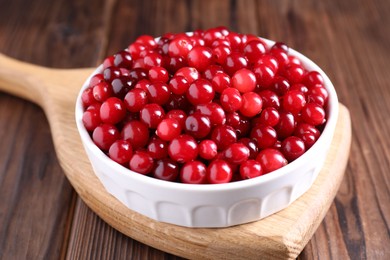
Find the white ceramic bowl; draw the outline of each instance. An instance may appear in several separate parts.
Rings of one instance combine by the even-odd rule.
[[[326,125],[320,137],[314,145],[299,158],[291,163],[273,172],[253,179],[224,184],[208,185],[195,185],[170,182],[156,179],[133,172],[109,159],[93,142],[82,122],[83,109],[80,95],[87,86],[91,76],[102,70],[101,66],[88,78],[82,87],[76,102],[76,123],[85,149],[95,172],[107,191],[129,208],[154,220],[189,227],[226,227],[259,220],[285,208],[293,202],[309,189],[316,178],[323,164],[333,136],[338,115],[338,100],[334,87],[325,73],[313,62],[291,48],[289,53],[297,56],[308,70],[315,70],[321,73],[325,82],[325,86],[329,93],[329,100]],[[263,39],[269,45],[273,45],[273,41]]]

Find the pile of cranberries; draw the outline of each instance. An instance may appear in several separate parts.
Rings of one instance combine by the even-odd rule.
[[[290,54],[287,45],[279,42],[270,47],[261,39],[255,36],[231,32],[222,26],[203,31],[199,29],[191,34],[166,34],[157,40],[147,35],[141,36],[127,48],[105,59],[100,73],[93,75],[81,96],[84,108],[83,121],[85,128],[90,132],[93,142],[114,161],[138,173],[164,180],[193,184],[217,184],[257,177],[280,168],[299,157],[317,141],[325,123],[328,94],[321,75],[316,71],[307,71],[298,58]]]

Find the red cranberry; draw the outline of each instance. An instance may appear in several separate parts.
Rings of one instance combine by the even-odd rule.
[[[279,123],[280,117],[278,110],[273,107],[267,107],[263,109],[260,116],[259,121],[260,124],[268,125],[272,127],[276,126]]]
[[[206,171],[208,183],[212,184],[216,184],[227,183],[231,181],[233,174],[232,170],[230,166],[227,162],[223,160],[218,159],[212,161],[207,168],[207,171]]]
[[[242,41],[241,36],[237,33],[233,32],[229,32],[229,34],[225,36],[225,40],[226,38],[229,42],[232,49],[239,51],[241,51],[242,47]]]
[[[319,105],[315,103],[309,103],[305,105],[301,112],[301,119],[306,123],[314,125],[314,126],[322,124],[325,120],[325,112],[323,108]]]
[[[143,60],[144,66],[142,66],[148,70],[152,68],[153,67],[157,67],[161,66],[162,62],[162,58],[160,54],[156,53],[147,53],[143,58]]]
[[[143,80],[139,80],[134,87],[136,89],[141,89],[145,91],[146,92],[148,92],[148,88],[151,83],[150,81],[146,79],[141,79]]]
[[[222,64],[224,69],[227,73],[228,75],[232,75],[237,71],[243,68],[247,68],[248,64],[248,62],[244,55],[238,52],[232,52],[232,53],[228,55],[224,63]]]
[[[234,129],[238,127],[242,118],[242,117],[239,113],[235,112],[231,112],[233,113],[228,113],[226,116],[226,124],[234,128]]]
[[[115,97],[111,97],[102,103],[102,104],[100,108],[100,117],[102,121],[103,122],[109,124],[113,124],[113,125],[118,123],[125,117],[126,113],[125,105],[121,99]]]
[[[185,121],[187,117],[186,113],[184,111],[175,109],[176,110],[171,110],[166,114],[166,118],[169,118],[176,119],[179,123],[182,129],[186,128],[185,127]]]
[[[169,144],[168,149],[168,153],[171,158],[175,161],[181,163],[183,163],[188,162],[193,160],[197,157],[198,153],[198,147],[197,143],[193,137],[189,135],[185,134],[183,134],[173,139]]]
[[[133,60],[140,58],[140,54],[147,49],[148,49],[148,47],[141,43],[133,42],[135,43],[130,44],[128,48],[129,53],[130,53],[133,58]]]
[[[304,142],[299,138],[294,136],[290,136],[283,140],[281,144],[281,150],[285,157],[289,162],[293,161],[299,157],[306,151]]]
[[[200,105],[196,106],[196,107],[195,111],[200,113],[208,117],[210,120],[212,126],[222,125],[225,124],[226,120],[226,116],[224,111],[221,106],[213,102],[208,104]]]
[[[213,42],[218,39],[223,39],[224,37],[223,33],[219,30],[215,28],[216,29],[210,29],[205,31],[203,37],[207,46],[210,46],[212,43]]]
[[[207,47],[201,46],[196,46],[188,53],[187,58],[187,59],[189,66],[196,68],[197,70],[201,72],[206,70],[208,66],[212,63],[213,59],[212,54],[212,50]]]
[[[189,134],[198,139],[201,139],[205,137],[209,134],[211,129],[211,125],[210,121],[208,117],[199,113],[195,113],[193,114],[188,116],[185,121],[185,130],[187,134]]]
[[[105,58],[103,62],[103,69],[113,66],[114,66],[114,56],[110,56],[106,58]]]
[[[291,114],[297,115],[302,109],[305,106],[306,102],[304,94],[302,92],[295,90],[291,90],[293,91],[289,91],[284,95],[283,99],[282,104],[283,109],[287,111],[293,113]]]
[[[289,136],[294,132],[296,121],[293,115],[289,112],[282,111],[281,113],[280,111],[280,118],[279,122],[275,127],[276,132],[277,130],[278,139],[280,139],[282,140]]]
[[[170,91],[166,83],[160,82],[156,82],[150,84],[147,89],[149,103],[155,103],[159,105],[163,105],[167,103],[170,97]]]
[[[143,69],[145,66],[143,56],[145,55],[141,55],[141,58],[134,60],[133,65],[134,70],[135,68],[139,69]]]
[[[124,50],[123,50],[114,55],[114,57],[113,66],[125,68],[129,69],[131,68],[133,64],[133,60],[131,55],[128,51]]]
[[[176,77],[172,77],[169,83],[169,87],[172,92],[173,93],[179,95],[185,94],[189,87],[189,84],[187,80],[182,76],[174,76]]]
[[[244,52],[249,62],[254,63],[266,52],[266,49],[262,41],[258,40],[252,40],[246,44],[244,48]]]
[[[153,159],[162,159],[167,157],[168,155],[168,146],[167,142],[164,141],[157,137],[154,137],[149,143],[147,147],[147,150]]]
[[[250,123],[248,119],[236,112],[231,113],[227,114],[226,119],[226,124],[234,128],[235,132],[236,130],[237,137],[241,137],[245,136],[249,133],[250,127]]]
[[[136,172],[144,175],[149,174],[152,170],[154,166],[154,162],[152,157],[146,152],[140,151],[136,151],[135,153],[130,160],[129,165],[130,169]]]
[[[260,163],[264,173],[268,173],[276,170],[286,165],[287,165],[287,161],[283,155],[280,151],[272,148],[268,148],[261,151],[260,152],[257,157],[256,160]]]
[[[210,82],[204,79],[198,79],[191,84],[186,93],[186,96],[190,103],[194,105],[198,105],[210,103],[214,97],[215,93],[213,88],[212,87]]]
[[[270,87],[273,84],[275,76],[275,72],[268,66],[264,64],[257,64],[253,69],[254,74],[259,85],[261,89],[266,89]]]
[[[122,140],[117,140],[110,146],[108,154],[111,159],[116,162],[122,165],[123,165],[127,164],[130,160],[133,154],[133,150],[130,143],[128,141]]]
[[[148,103],[148,99],[147,94],[143,89],[139,88],[134,88],[128,92],[124,98],[124,104],[127,109],[131,112],[138,112]]]
[[[289,64],[285,69],[286,77],[291,84],[300,83],[303,79],[305,75],[305,71],[302,66],[294,64]]]
[[[184,67],[182,68],[181,68],[176,72],[174,76],[177,77],[177,76],[181,76],[185,78],[189,84],[193,83],[194,81],[199,79],[200,78],[200,74],[199,73],[195,68],[189,67]]]
[[[182,57],[176,57],[164,56],[163,62],[163,66],[172,74],[173,74],[180,69],[186,66],[187,64],[184,58]]]
[[[96,103],[97,100],[94,98],[93,93],[93,88],[88,88],[84,90],[81,96],[82,103],[84,108],[85,108],[95,103]]]
[[[103,74],[104,78],[107,82],[112,82],[115,78],[119,78],[121,75],[120,69],[117,67],[111,66],[113,67],[109,67],[103,70]]]
[[[310,88],[307,92],[307,99],[309,103],[316,103],[320,105],[320,106],[324,106],[326,104],[329,95],[327,91],[322,85],[318,84]]]
[[[113,92],[113,95],[119,98],[123,99],[123,97],[127,94],[129,90],[133,88],[135,84],[133,80],[126,76],[122,76],[122,77],[114,79],[111,83],[112,88]]]
[[[266,90],[259,92],[259,94],[262,99],[263,103],[263,108],[272,107],[279,109],[280,107],[280,102],[279,98],[276,94],[275,92],[268,90]]]
[[[198,161],[192,161],[184,164],[180,171],[180,179],[182,183],[193,184],[202,184],[206,183],[207,180],[206,175],[206,167],[202,162]]]
[[[287,54],[284,50],[278,49],[274,49],[269,52],[272,54],[272,55],[278,62],[279,67],[283,67],[289,64],[289,59]]]
[[[310,133],[305,133],[300,136],[300,137],[304,143],[304,145],[306,149],[306,150],[310,148],[310,147],[314,145],[314,144],[317,140],[318,139],[314,134]]]
[[[167,119],[164,119],[158,124],[157,128],[156,133],[161,139],[166,141],[170,141],[176,137],[180,135],[181,131],[181,126],[177,120],[175,119],[169,118],[165,118]]]
[[[202,39],[203,33],[199,35],[196,35],[194,32],[194,35],[190,38],[191,42],[194,47],[199,46],[205,46],[205,42],[203,38]]]
[[[255,140],[256,140],[257,144],[260,149],[268,148],[273,146],[277,140],[277,133],[273,127],[269,126],[263,125],[259,125],[252,129],[250,137]]]
[[[212,80],[214,76],[215,76],[220,73],[224,73],[224,71],[222,67],[218,65],[213,64],[213,65],[208,66],[206,70],[203,73],[204,78],[208,80]]]
[[[225,45],[221,45],[214,47],[212,51],[213,56],[216,62],[221,65],[225,63],[227,56],[231,54],[232,51],[230,47]]]
[[[89,88],[91,88],[98,84],[99,83],[104,81],[104,77],[103,74],[99,73],[94,75],[93,75],[90,80],[89,83]]]
[[[239,142],[243,144],[248,148],[250,153],[248,159],[256,159],[257,156],[259,151],[257,144],[252,140],[248,138],[242,138],[237,142]]]
[[[215,142],[211,140],[206,139],[206,140],[201,141],[198,146],[199,146],[199,156],[203,158],[204,159],[209,160],[214,159],[218,152],[217,150],[217,146]]]
[[[150,128],[157,128],[158,125],[165,116],[165,113],[163,109],[160,105],[153,103],[149,103],[144,106],[140,111],[140,120],[144,123]]]
[[[239,111],[245,116],[250,117],[252,117],[260,113],[262,109],[262,99],[257,93],[253,92],[247,92],[242,95],[242,105]]]
[[[211,140],[212,140],[217,144],[218,150],[224,150],[231,144],[236,142],[237,140],[237,136],[235,131],[234,130],[231,126],[223,125],[219,125],[214,128],[211,135]]]
[[[152,36],[146,35],[141,35],[134,41],[137,43],[139,43],[152,49],[156,47],[157,45],[156,41],[155,40]]]
[[[101,122],[99,110],[95,109],[90,109],[92,110],[88,110],[83,113],[82,121],[85,127],[88,131],[92,131],[98,126],[102,123]]]
[[[232,86],[240,91],[241,93],[245,93],[250,92],[254,90],[256,86],[256,79],[255,75],[251,70],[243,68],[235,72],[232,78]]]
[[[242,179],[249,179],[261,176],[262,174],[263,176],[263,172],[261,164],[258,161],[254,160],[250,160],[243,162],[240,166],[240,175]]]
[[[225,73],[222,72],[217,74],[213,77],[211,82],[215,92],[219,93],[223,92],[223,90],[231,86],[231,78]]]
[[[289,48],[285,43],[281,42],[277,42],[271,47],[271,52],[272,50],[276,50],[276,49],[284,52],[287,53],[289,52]]]
[[[211,47],[216,48],[214,47],[225,46],[230,48],[231,46],[230,47],[230,43],[227,39],[221,38],[222,39],[217,39],[211,43]]]
[[[168,48],[168,54],[173,57],[181,56],[182,57],[186,57],[187,55],[193,47],[191,42],[189,38],[184,36],[182,37],[177,37],[170,42]]]
[[[112,88],[108,83],[104,81],[105,82],[101,82],[94,86],[92,92],[93,92],[93,96],[96,101],[103,102],[107,99],[112,96]]]
[[[291,85],[289,90],[291,91],[295,90],[293,91],[299,91],[303,93],[304,94],[306,94],[308,92],[308,88],[304,85],[300,83],[296,83],[296,84]]]
[[[271,68],[275,74],[277,72],[279,68],[279,64],[275,57],[269,54],[266,54],[259,58],[259,61],[258,59],[257,64],[263,64],[267,67]]]
[[[249,149],[243,144],[241,143],[234,143],[230,145],[229,145],[227,149],[224,150],[224,158],[227,160],[231,163],[236,164],[240,164],[248,160],[250,153]]]
[[[303,66],[302,62],[295,56],[289,55],[289,64],[292,65],[294,64],[295,65]]]
[[[227,113],[228,112],[232,112],[236,111],[240,109],[242,105],[242,98],[240,92],[235,88],[227,88],[223,90],[220,97],[220,101],[221,105]]]
[[[312,86],[319,84],[323,85],[324,84],[324,80],[320,73],[316,71],[310,71],[310,72],[306,74],[305,78],[303,79],[303,83],[310,88],[310,87],[314,87]]]
[[[133,148],[136,149],[143,147],[148,143],[149,137],[149,131],[148,126],[144,123],[140,121],[136,120],[135,120],[128,122],[123,128],[121,133],[122,139],[129,141]]]
[[[94,129],[92,136],[92,138],[94,142],[100,149],[104,151],[108,151],[110,147],[115,141],[119,139],[120,135],[118,129],[114,126],[110,124],[101,124]]]
[[[146,69],[142,68],[133,68],[133,69],[129,71],[129,73],[128,77],[133,80],[135,81],[139,81],[144,79],[148,79],[148,71]]]
[[[167,159],[162,159],[157,161],[155,167],[153,171],[153,177],[154,177],[161,180],[171,181],[175,181],[177,178],[179,174],[179,166],[175,162],[171,160],[166,158]]]
[[[314,126],[306,123],[299,123],[296,127],[294,133],[295,136],[301,137],[305,134],[309,133],[314,135],[316,139],[318,139],[320,135],[320,131]]]
[[[280,76],[276,76],[274,80],[274,82],[271,87],[271,90],[275,92],[277,95],[282,96],[289,90],[290,86],[290,84],[284,77]]]
[[[167,70],[165,68],[161,67],[152,67],[148,72],[148,77],[151,82],[158,82],[167,83],[169,79],[169,74]]]
[[[100,111],[101,103],[95,103],[91,104],[91,105],[87,107],[86,111],[91,110],[93,110]]]

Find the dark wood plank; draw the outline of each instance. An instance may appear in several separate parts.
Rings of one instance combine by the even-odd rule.
[[[71,187],[64,176],[55,156],[47,121],[41,109],[34,105],[29,104],[16,98],[1,94],[0,99],[0,126],[2,130],[0,136],[1,140],[0,153],[0,195],[2,199],[0,205],[0,258],[6,259],[39,258],[50,256],[59,256],[63,247],[65,247],[63,238],[72,218],[71,213],[72,203],[74,194]]]
[[[390,55],[386,48],[390,43],[390,33],[388,29],[390,10],[390,3],[383,1],[362,1],[360,6],[338,2],[330,3],[322,2],[317,8],[322,11],[322,15],[316,14],[326,26],[321,42],[329,47],[329,51],[322,53],[320,62],[331,78],[338,92],[339,98],[350,109],[352,117],[353,136],[350,160],[345,178],[331,210],[321,226],[302,254],[302,258],[310,258],[319,259],[326,255],[330,258],[335,258],[368,259],[388,259],[390,255],[389,223],[390,217],[390,206],[387,202],[390,196],[389,165],[390,152],[389,147],[389,136],[390,122],[387,117],[390,110],[388,99],[390,94],[386,69],[390,66]],[[326,242],[328,248],[321,248]]]
[[[64,175],[56,158],[48,123],[42,110],[34,104],[5,94],[0,93],[0,198],[0,259],[55,259],[64,258],[73,217],[76,195]],[[44,0],[30,1],[17,0],[13,1],[0,1],[0,51],[10,56],[33,63],[56,67],[94,66],[107,45],[104,41],[105,29],[104,24],[105,6],[104,1],[96,2],[95,6],[86,1],[50,1]]]
[[[94,213],[79,199],[75,210],[74,221],[69,242],[69,247],[67,257],[67,259],[157,259],[181,259],[179,258],[143,244],[124,235],[112,228],[102,220]]]

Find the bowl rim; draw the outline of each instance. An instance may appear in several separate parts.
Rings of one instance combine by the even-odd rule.
[[[99,65],[90,75],[83,84],[78,94],[76,101],[75,114],[76,124],[83,143],[101,162],[110,166],[115,171],[108,174],[122,174],[127,177],[143,183],[151,187],[172,189],[184,191],[199,192],[221,192],[238,190],[260,185],[264,185],[284,176],[304,165],[308,158],[314,157],[316,152],[324,146],[322,144],[330,140],[326,137],[332,137],[334,132],[338,116],[338,98],[334,86],[325,72],[315,63],[310,59],[301,53],[289,47],[289,53],[297,57],[303,64],[306,69],[319,71],[324,80],[324,86],[328,91],[329,95],[327,109],[327,121],[323,130],[319,138],[312,147],[297,159],[289,163],[281,168],[274,171],[255,178],[220,184],[188,184],[157,179],[150,176],[137,173],[113,161],[102,151],[94,144],[90,135],[82,123],[82,117],[84,110],[81,100],[81,96],[83,92],[88,86],[91,77],[97,73],[102,71],[102,64]],[[266,43],[268,48],[276,42],[262,37],[258,37]]]

